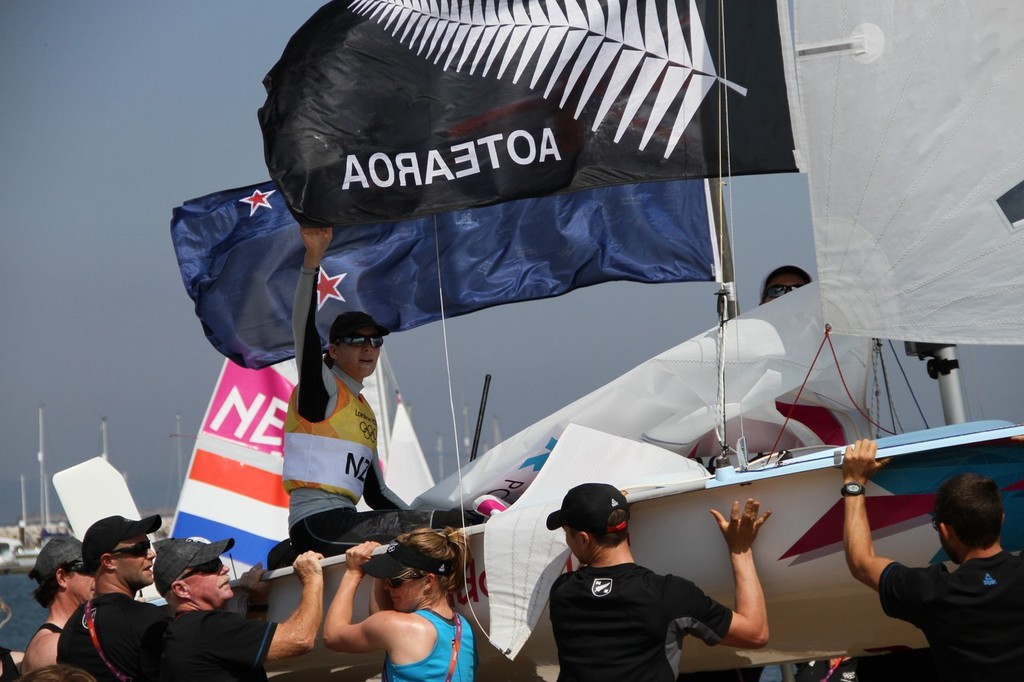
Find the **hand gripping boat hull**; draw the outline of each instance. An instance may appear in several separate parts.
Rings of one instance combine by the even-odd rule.
[[[541,474],[510,509],[469,530],[475,559],[468,569],[468,591],[458,597],[458,609],[476,624],[484,679],[549,670],[558,663],[546,608],[549,583],[566,568],[568,556],[560,531],[546,531],[543,520],[569,487],[585,480],[607,480],[626,489],[634,510],[629,533],[636,560],[656,571],[686,576],[715,598],[732,606],[733,582],[725,545],[708,509],[726,510],[734,500],[753,497],[774,513],[755,543],[755,557],[768,604],[771,637],[766,648],[754,651],[707,646],[695,639],[684,642],[681,671],[720,669],[844,655],[859,655],[926,646],[918,629],[883,615],[877,596],[849,575],[842,548],[842,509],[836,447],[819,448],[788,460],[745,471],[719,470],[714,477],[689,460],[670,455],[662,460],[656,473],[630,475],[622,461],[627,455],[650,462],[662,456],[650,447],[574,426],[565,431]],[[1009,439],[1024,432],[1024,427],[1001,422],[977,422],[881,439],[880,455],[894,459],[868,486],[868,508],[877,553],[912,566],[947,560],[930,522],[935,490],[949,475],[974,470],[997,480],[1007,509],[1002,545],[1013,552],[1024,547],[1020,489],[1024,489],[1024,444]],[[307,675],[314,669],[332,670],[331,679],[362,679],[379,671],[381,657],[345,655],[327,651],[320,643],[312,655],[279,664],[277,669]],[[288,569],[273,572],[270,618],[282,621],[298,603],[299,585]],[[327,604],[336,590],[345,564],[337,558],[325,561]],[[366,604],[368,581],[357,598],[357,606]],[[609,461],[593,458],[598,446]],[[513,665],[501,653],[517,656]]]

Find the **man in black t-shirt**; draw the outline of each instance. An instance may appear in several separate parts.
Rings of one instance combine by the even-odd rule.
[[[240,586],[249,592],[248,617],[221,610],[234,595],[226,567],[219,556],[232,547],[235,541],[231,538],[211,543],[197,538],[170,539],[158,544],[158,554],[154,571],[157,589],[167,599],[168,609],[175,615],[165,634],[160,679],[166,682],[181,680],[193,682],[233,680],[266,682],[265,662],[299,655],[312,650],[322,614],[323,582],[319,554],[308,551],[297,558],[292,566],[302,583],[302,593],[299,606],[287,620],[279,624],[265,621],[270,584],[262,580],[263,568],[259,563],[241,577]]]
[[[85,669],[100,681],[121,682],[129,678],[135,682],[157,681],[161,641],[169,618],[159,607],[134,600],[134,595],[153,582],[152,566],[155,555],[146,535],[160,528],[161,518],[155,515],[139,520],[132,520],[119,516],[112,516],[97,521],[86,531],[82,545],[83,571],[95,574],[95,596],[77,609],[69,618],[59,638],[57,660]]]
[[[879,593],[882,607],[887,615],[909,622],[922,630],[929,643],[940,680],[1024,680],[1024,645],[1019,634],[1024,631],[1024,560],[1001,549],[1000,536],[1004,515],[998,484],[991,479],[976,473],[961,473],[943,482],[936,493],[933,523],[943,549],[959,568],[951,574],[942,563],[923,568],[912,568],[874,554],[864,492],[869,479],[890,460],[877,460],[877,443],[861,439],[846,449],[843,465],[844,543],[848,564],[853,576]]]
[[[560,509],[549,515],[546,526],[551,530],[563,527],[568,547],[583,566],[559,577],[551,588],[549,610],[560,664],[559,682],[582,681],[672,682],[676,679],[682,637],[689,633],[712,645],[720,643],[743,648],[761,648],[767,643],[768,627],[764,597],[750,547],[770,512],[758,516],[759,503],[749,499],[741,515],[738,501],[734,503],[729,521],[712,509],[726,540],[736,581],[736,612],[711,599],[689,580],[671,575],[662,576],[635,564],[628,542],[629,505],[624,495],[611,485],[588,482],[567,492]]]

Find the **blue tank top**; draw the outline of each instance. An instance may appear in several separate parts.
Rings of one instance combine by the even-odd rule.
[[[451,660],[452,648],[455,632],[455,626],[433,612],[426,610],[418,610],[413,613],[426,619],[433,625],[437,635],[437,640],[429,655],[417,662],[401,665],[392,664],[389,657],[385,656],[383,682],[445,682]],[[467,620],[458,614],[454,614],[462,623],[461,643],[452,682],[472,682],[478,665],[473,632]]]

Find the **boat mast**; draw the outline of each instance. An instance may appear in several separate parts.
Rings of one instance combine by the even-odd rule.
[[[176,430],[175,434],[176,438],[176,453],[177,475],[178,487],[179,491],[184,484],[183,469],[182,465],[183,459],[182,454],[181,435],[181,417],[180,413],[177,413],[175,418],[176,424]]]
[[[44,406],[41,404],[38,409],[39,435],[39,445],[38,458],[40,469],[40,480],[41,532],[45,532],[49,526],[49,504],[48,487],[45,468],[44,441],[44,419],[43,412]]]
[[[101,456],[104,461],[108,461],[108,441],[107,422],[106,417],[101,417],[101,431],[102,447]]]
[[[27,511],[25,485],[25,474],[20,474],[21,498],[21,518],[19,524],[19,540],[24,546],[27,524]]]
[[[929,376],[938,381],[941,401],[946,424],[961,424],[967,421],[965,404],[959,370],[959,363],[956,353],[956,345],[944,344],[905,342],[906,355],[915,356],[922,360],[927,360],[927,371]]]
[[[719,440],[720,452],[715,461],[716,468],[729,465],[727,436],[725,427],[726,421],[725,396],[725,358],[727,322],[739,314],[738,304],[735,292],[735,272],[731,246],[726,225],[723,196],[724,180],[708,180],[713,213],[712,218],[719,248],[721,267],[720,288],[716,294],[718,302],[717,309],[719,324],[717,369],[718,375],[717,407],[720,415],[719,425],[716,429]],[[740,453],[740,469],[746,469],[745,454]]]

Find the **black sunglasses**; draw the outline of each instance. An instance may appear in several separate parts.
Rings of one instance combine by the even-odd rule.
[[[216,558],[193,567],[185,572],[178,580],[184,580],[187,578],[197,574],[204,574],[208,575],[213,574],[218,574],[221,572],[223,565],[219,558]]]
[[[384,578],[385,580],[390,587],[394,588],[398,588],[407,581],[423,578],[425,574],[416,572],[404,576]]]
[[[63,567],[66,573],[84,573],[84,562],[81,560],[74,560],[74,561],[64,564]]]
[[[803,284],[794,284],[792,285],[774,285],[765,288],[763,296],[765,298],[777,298],[783,295],[803,286]]]
[[[371,336],[351,336],[341,337],[338,341],[344,344],[355,347],[360,347],[367,343],[368,343],[374,348],[380,348],[383,344],[384,340],[382,335],[373,335]]]
[[[113,555],[126,555],[136,557],[146,557],[151,549],[151,542],[147,539],[125,547],[112,549],[109,553]]]

